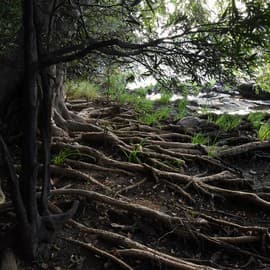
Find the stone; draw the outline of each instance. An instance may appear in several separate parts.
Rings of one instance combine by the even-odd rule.
[[[240,95],[245,98],[248,99],[266,100],[270,100],[270,93],[267,92],[262,90],[262,88],[254,83],[250,82],[248,83],[243,83],[239,85],[238,86],[238,90]]]
[[[203,120],[199,119],[201,118],[190,116],[186,116],[188,117],[185,117],[178,121],[177,124],[178,125],[182,127],[187,129],[191,129],[195,128],[199,126]]]

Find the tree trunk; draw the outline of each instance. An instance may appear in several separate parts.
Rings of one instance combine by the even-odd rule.
[[[10,65],[1,72],[0,78],[8,74],[18,74],[18,80],[4,79],[5,82],[0,100],[0,104],[9,107],[14,99],[18,98],[22,92],[23,113],[18,115],[23,115],[22,128],[18,127],[22,133],[22,145],[21,170],[19,180],[6,142],[6,137],[3,130],[1,130],[0,139],[0,144],[2,148],[4,159],[11,183],[12,199],[15,208],[17,220],[17,226],[0,240],[0,251],[8,247],[16,248],[22,257],[27,260],[31,260],[35,258],[42,245],[50,241],[55,230],[75,213],[77,206],[76,202],[67,213],[59,215],[51,215],[48,209],[48,203],[50,168],[51,121],[52,111],[58,111],[68,118],[67,110],[64,104],[63,91],[64,72],[62,67],[39,67],[40,59],[45,52],[42,38],[44,29],[43,24],[44,22],[37,13],[38,8],[35,0],[25,0],[23,3],[23,23],[24,27],[23,52],[18,51],[18,55],[23,55],[23,65]],[[37,198],[37,187],[38,171],[41,164],[42,166],[42,190],[40,199]],[[37,135],[42,143],[42,149],[39,154],[38,159]],[[52,90],[57,90],[54,94],[54,99],[52,99]],[[2,115],[2,124],[6,120]],[[55,77],[53,84],[50,78]]]

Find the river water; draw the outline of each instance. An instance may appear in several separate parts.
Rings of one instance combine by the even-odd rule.
[[[221,87],[215,87],[212,89],[207,91],[203,91],[198,94],[188,94],[187,97],[188,103],[188,107],[191,111],[195,111],[201,113],[229,114],[246,115],[252,112],[263,112],[270,113],[270,100],[250,99],[245,98],[240,95],[238,91],[233,89],[225,90]],[[150,78],[149,79],[129,84],[128,87],[130,89],[134,89],[140,87],[144,87],[148,85],[154,85],[154,80]],[[161,93],[154,91],[146,95],[146,98],[152,100],[157,100],[161,98]],[[180,93],[174,93],[169,101],[174,102],[183,99],[183,95]]]
[[[208,112],[210,113],[221,114],[225,113],[229,114],[246,115],[252,112],[258,112],[258,111],[270,113],[270,100],[253,100],[242,98],[236,91],[232,94],[221,93],[213,91],[206,93],[200,93],[196,95],[189,94],[187,97],[188,103],[188,108],[192,111],[196,111],[200,113],[204,113]],[[157,100],[161,97],[161,93],[152,93],[147,95],[147,98],[153,100]],[[180,94],[172,94],[171,101],[175,101],[183,99],[183,96]]]

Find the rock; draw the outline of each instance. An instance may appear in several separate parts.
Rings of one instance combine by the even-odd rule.
[[[238,88],[239,94],[243,97],[249,99],[266,100],[270,100],[270,93],[263,91],[260,86],[256,86],[256,84],[252,83],[243,83],[238,86]]]
[[[190,116],[186,116],[188,117],[185,117],[178,121],[177,124],[178,125],[184,128],[189,129],[194,129],[198,127],[204,120],[199,119],[201,118]]]

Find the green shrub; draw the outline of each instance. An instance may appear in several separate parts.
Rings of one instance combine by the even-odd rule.
[[[161,97],[157,102],[160,104],[165,105],[169,104],[170,100],[172,96],[172,93],[171,93],[167,91],[163,91],[161,95]]]
[[[261,125],[263,120],[265,117],[265,113],[259,112],[253,112],[248,115],[248,119],[252,124],[255,127],[253,128],[259,129]]]
[[[150,125],[158,123],[163,120],[165,120],[169,118],[170,114],[170,109],[167,107],[161,107],[161,108],[155,111],[148,112],[140,116],[140,121],[145,124]]]
[[[175,118],[177,120],[181,119],[187,115],[187,98],[184,98],[178,101],[177,111],[177,114]]]
[[[262,125],[261,126],[258,132],[258,139],[262,141],[269,140],[270,140],[270,124],[268,123],[266,123]]]
[[[196,134],[192,137],[192,144],[202,144],[204,145],[209,144],[209,137],[204,135],[200,133]]]
[[[265,60],[263,65],[262,65],[258,68],[257,69],[257,76],[256,81],[258,84],[264,91],[269,92],[270,92],[270,63],[269,54],[265,56]]]
[[[154,87],[153,85],[149,85],[151,86],[137,88],[132,91],[136,94],[136,95],[140,97],[145,98],[149,90],[153,89]]]
[[[70,80],[72,81],[67,81],[65,84],[65,92],[68,98],[85,98],[88,100],[94,100],[98,98],[99,96],[98,94],[99,90],[99,86],[86,80],[78,81],[74,81]]]
[[[115,71],[107,77],[105,85],[105,91],[107,96],[113,100],[119,101],[120,96],[124,94],[125,94],[126,90],[127,80],[126,82],[127,76],[128,75],[119,71]]]
[[[215,124],[217,125],[225,131],[229,131],[237,127],[241,122],[241,117],[237,115],[232,115],[224,114],[216,118]]]
[[[57,154],[53,157],[52,162],[55,165],[59,166],[63,165],[66,159],[72,156],[86,157],[91,159],[95,161],[95,157],[90,156],[90,155],[78,152],[80,151],[78,150],[73,150],[68,148],[64,148]]]

